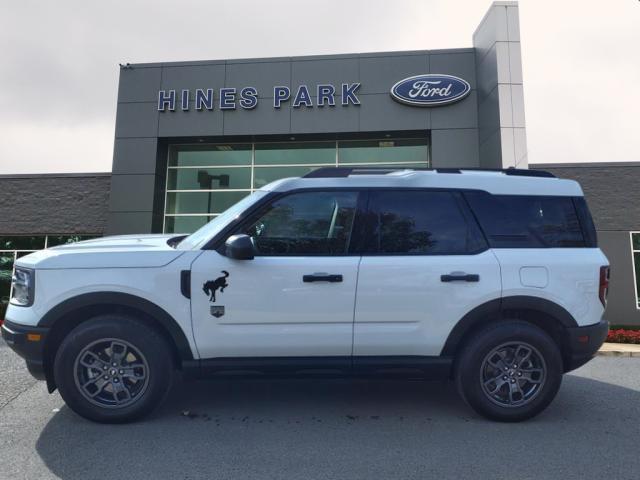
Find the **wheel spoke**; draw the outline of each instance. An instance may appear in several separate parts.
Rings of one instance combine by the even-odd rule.
[[[542,383],[543,377],[543,369],[539,368],[533,368],[529,369],[521,369],[522,375],[520,378],[534,384],[538,384]]]
[[[512,382],[514,383],[509,383],[509,400],[512,405],[520,402],[525,399],[524,398],[524,393],[517,382]],[[518,394],[518,398],[516,399],[513,394]]]
[[[493,367],[502,371],[503,370],[507,368],[508,368],[505,359],[506,354],[502,351],[498,351],[492,356],[488,359],[488,363]],[[496,362],[495,358],[497,355],[500,359]]]
[[[124,373],[121,374],[122,378],[129,378],[137,380],[141,380],[146,378],[146,368],[144,364],[138,363],[130,364],[120,370]]]
[[[495,378],[490,379],[484,382],[485,388],[487,388],[488,392],[493,395],[497,393],[502,387],[506,382],[500,375]],[[495,383],[495,388],[491,389],[490,388],[491,383]]]
[[[123,359],[127,356],[127,345],[121,342],[113,341],[110,346],[111,354],[111,361],[117,364],[118,366],[122,364]]]
[[[99,375],[87,381],[82,387],[88,395],[92,398],[101,393],[105,386],[110,383],[109,379],[105,379],[102,375]],[[95,391],[89,391],[89,387],[95,386]]]
[[[516,350],[515,355],[515,363],[520,367],[527,361],[530,359],[533,350],[523,345],[519,345]]]
[[[129,401],[131,397],[130,391],[120,382],[112,382],[113,392],[113,396],[116,403],[119,404]]]
[[[82,357],[80,361],[81,365],[90,369],[103,370],[105,365],[108,367],[108,364],[101,359],[100,359],[98,355],[90,351],[86,351]]]

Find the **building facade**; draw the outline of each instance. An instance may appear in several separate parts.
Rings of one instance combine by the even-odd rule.
[[[277,178],[300,175],[323,165],[401,165],[427,167],[527,167],[518,13],[516,2],[494,2],[473,35],[473,48],[443,50],[124,65],[120,73],[108,229],[112,233],[192,231],[253,190]],[[394,87],[407,78],[409,88]],[[467,86],[459,92],[454,91],[458,85]]]
[[[122,65],[120,72],[112,173],[95,174],[0,176],[0,305],[7,302],[14,259],[33,250],[81,238],[107,234],[190,233],[257,188],[279,178],[302,175],[321,166],[375,166],[451,168],[528,168],[517,2],[494,2],[473,34],[470,48],[314,56]],[[610,319],[615,324],[640,324],[634,258],[640,259],[640,217],[628,214],[628,200],[640,168],[636,164],[538,165],[560,176],[581,181],[593,212],[601,244],[612,263]]]

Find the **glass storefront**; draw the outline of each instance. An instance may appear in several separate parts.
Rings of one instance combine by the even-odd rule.
[[[54,246],[70,243],[97,237],[94,235],[41,235],[39,236],[0,236],[0,319],[4,319],[4,317],[11,293],[11,279],[13,275],[14,264],[17,259],[32,252]]]
[[[191,233],[254,190],[280,178],[301,176],[319,167],[336,166],[384,166],[429,167],[430,163],[427,137],[419,138],[396,138],[328,141],[293,141],[289,142],[188,145],[171,145],[169,149],[165,203],[164,233]]]

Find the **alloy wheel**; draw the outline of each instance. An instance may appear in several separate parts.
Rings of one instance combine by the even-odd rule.
[[[105,338],[93,342],[84,348],[76,358],[74,365],[74,374],[76,386],[85,399],[95,405],[105,408],[124,408],[136,402],[146,391],[149,381],[149,369],[147,361],[142,353],[132,344],[121,339],[111,338]]]
[[[480,373],[480,380],[483,392],[493,403],[503,407],[519,407],[529,404],[539,393],[542,389],[546,380],[546,364],[543,357],[537,349],[528,343],[517,341],[502,344],[490,351],[485,357],[482,363]]]

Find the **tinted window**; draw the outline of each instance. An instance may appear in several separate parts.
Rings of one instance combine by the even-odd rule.
[[[570,247],[583,247],[585,244],[579,219],[571,197],[532,196],[516,195],[491,195],[486,192],[464,193],[484,230],[492,247],[515,248]]]
[[[270,204],[244,232],[253,238],[257,255],[337,255],[347,253],[352,233],[358,194],[354,192],[306,192],[292,194],[277,200]]]
[[[371,194],[369,213],[372,226],[372,230],[367,251],[371,253],[392,254],[464,254],[482,249],[484,241],[473,223],[467,222],[457,198],[449,192],[409,191],[378,191]]]

